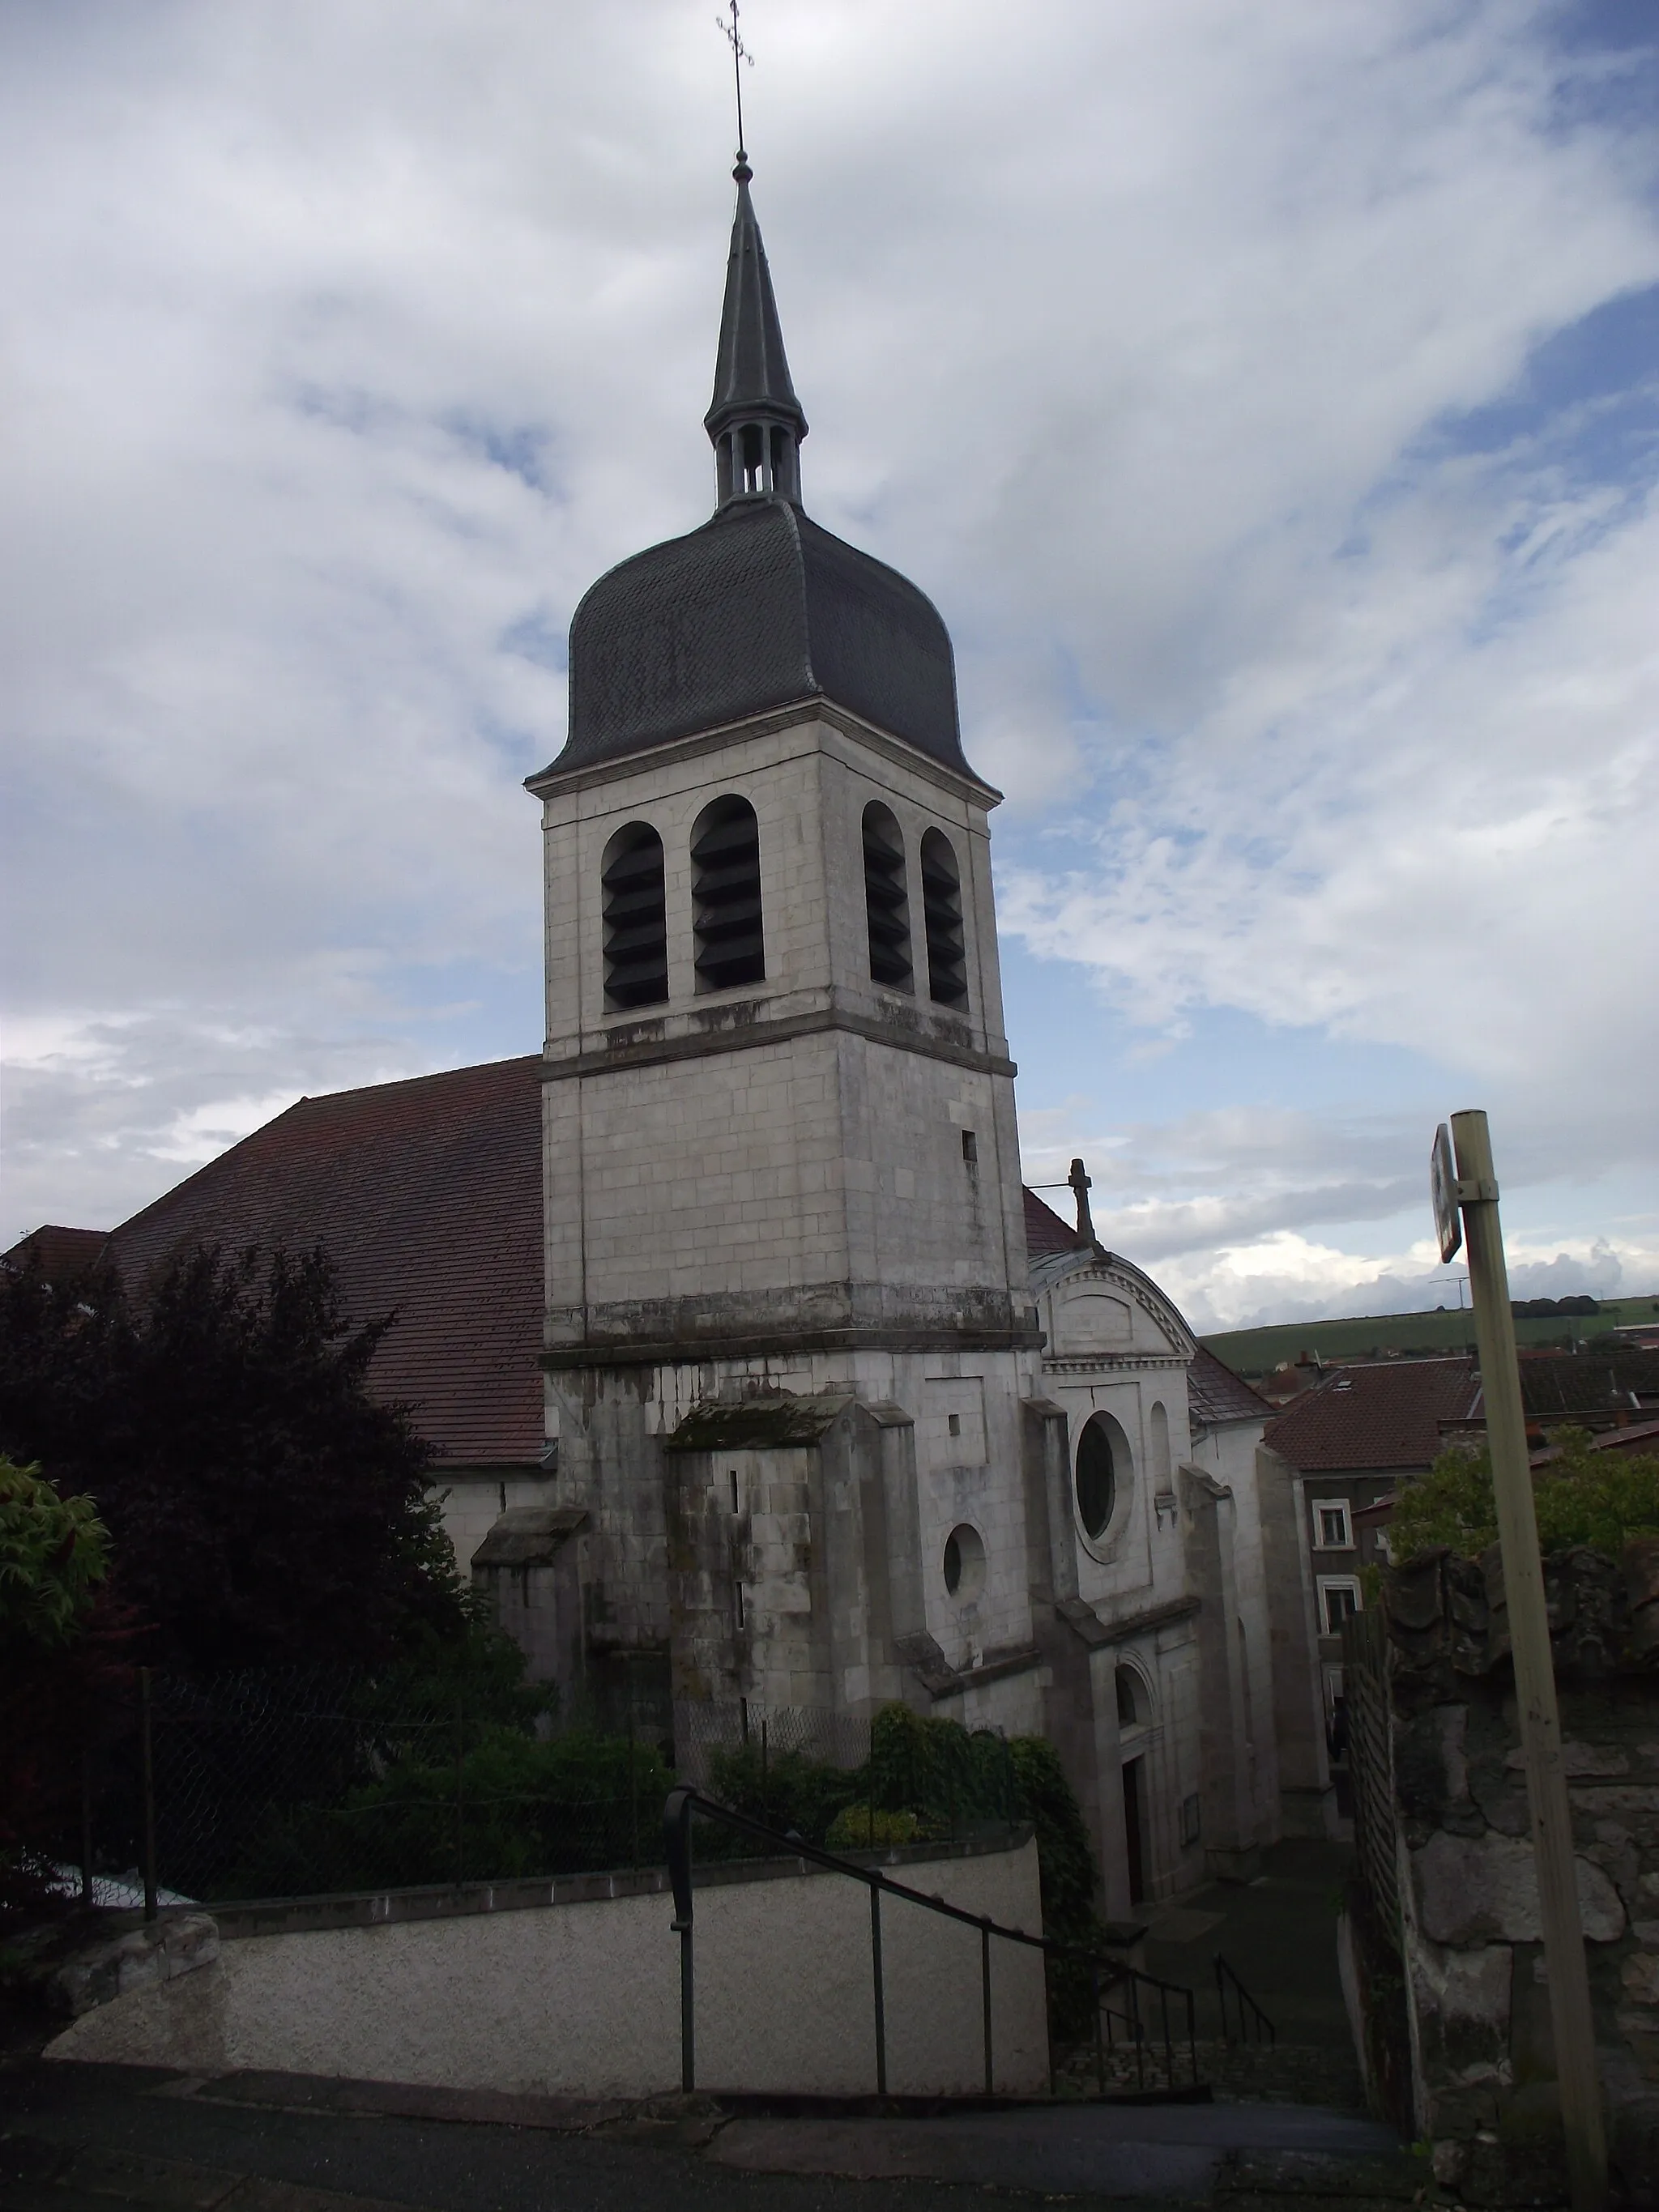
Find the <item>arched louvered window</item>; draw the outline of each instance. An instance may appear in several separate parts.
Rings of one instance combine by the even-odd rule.
[[[948,839],[937,829],[930,829],[923,836],[921,849],[921,866],[928,963],[929,996],[936,1002],[952,1007],[967,1004],[968,994],[960,880],[955,854]]]
[[[862,831],[869,951],[870,974],[876,982],[909,993],[914,988],[904,848],[898,823],[888,807],[873,802],[863,811]]]
[[[753,806],[738,796],[717,799],[701,814],[694,826],[691,844],[697,988],[704,992],[763,981],[765,975],[757,823]]]
[[[633,823],[618,830],[606,845],[602,868],[605,1003],[614,1010],[661,1003],[668,999],[664,848],[659,834],[647,823]]]

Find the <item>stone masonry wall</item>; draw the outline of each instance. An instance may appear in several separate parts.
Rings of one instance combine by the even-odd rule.
[[[1565,2203],[1555,2063],[1500,1562],[1495,1551],[1478,1563],[1439,1551],[1390,1574],[1384,1597],[1400,1909],[1417,2129],[1434,2142],[1437,2179],[1466,2203],[1497,2205]],[[1547,1581],[1601,2073],[1607,2100],[1617,2203],[1659,2202],[1659,1538],[1632,1544],[1620,1564],[1579,1550],[1548,1565]]]

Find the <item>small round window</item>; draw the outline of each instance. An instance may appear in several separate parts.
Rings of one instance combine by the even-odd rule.
[[[971,1524],[963,1523],[953,1528],[945,1540],[942,1564],[946,1592],[957,1604],[966,1604],[977,1596],[984,1584],[986,1553],[982,1538]]]
[[[1111,1438],[1103,1418],[1096,1414],[1085,1426],[1079,1439],[1076,1475],[1076,1492],[1079,1514],[1086,1534],[1091,1539],[1100,1538],[1111,1519],[1116,1500],[1117,1478]]]

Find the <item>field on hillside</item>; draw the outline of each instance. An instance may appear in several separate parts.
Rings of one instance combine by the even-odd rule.
[[[1474,1348],[1474,1317],[1470,1311],[1455,1310],[1299,1322],[1205,1335],[1201,1341],[1232,1371],[1246,1376],[1261,1376],[1305,1354],[1328,1361],[1381,1356],[1389,1352],[1455,1352]],[[1659,1315],[1659,1297],[1644,1296],[1600,1301],[1600,1312],[1591,1316],[1521,1317],[1515,1322],[1517,1340],[1522,1347],[1566,1347],[1592,1340],[1616,1328],[1654,1321]]]

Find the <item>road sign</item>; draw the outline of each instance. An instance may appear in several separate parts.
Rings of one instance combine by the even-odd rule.
[[[1443,1122],[1437,1130],[1431,1157],[1431,1187],[1441,1263],[1449,1263],[1462,1247],[1462,1226],[1456,1187],[1457,1181],[1449,1126]]]

